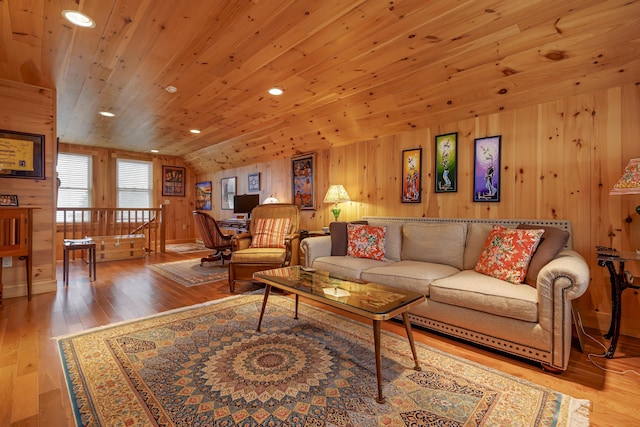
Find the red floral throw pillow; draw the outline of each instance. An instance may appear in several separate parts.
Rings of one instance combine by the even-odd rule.
[[[499,279],[512,283],[522,283],[525,279],[530,260],[540,241],[544,230],[511,229],[496,225],[490,233],[484,245],[479,259],[475,267],[475,271]]]
[[[386,227],[382,226],[376,226],[352,224],[347,224],[347,231],[348,237],[347,256],[385,261],[385,243]]]
[[[259,218],[255,220],[255,230],[252,235],[251,248],[285,248],[285,237],[289,231],[291,220],[290,218]]]

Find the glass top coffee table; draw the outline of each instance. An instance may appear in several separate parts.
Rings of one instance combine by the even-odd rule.
[[[262,271],[254,273],[253,278],[258,281],[265,283],[266,287],[260,316],[257,331],[260,331],[262,320],[269,295],[272,287],[295,294],[295,319],[298,319],[298,302],[301,295],[314,301],[322,303],[372,320],[373,326],[378,392],[377,403],[384,403],[385,399],[382,392],[382,374],[380,332],[380,323],[401,314],[415,363],[414,370],[421,371],[417,355],[408,314],[409,309],[425,300],[424,295],[395,288],[388,286],[335,276],[323,271],[309,270],[304,269],[300,266],[294,266]]]

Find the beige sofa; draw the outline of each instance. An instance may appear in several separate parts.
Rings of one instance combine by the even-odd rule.
[[[555,220],[515,220],[365,217],[369,225],[386,225],[385,260],[381,261],[342,255],[332,255],[332,236],[306,238],[300,243],[305,266],[337,274],[424,293],[427,301],[410,311],[410,318],[414,324],[541,363],[547,370],[562,371],[567,368],[572,336],[572,310],[571,301],[583,295],[589,284],[589,268],[583,257],[571,249],[571,237],[554,258],[540,268],[537,278],[533,277],[534,286],[509,283],[480,273],[474,270],[484,244],[494,224],[510,227],[525,223],[543,227],[555,227],[570,232],[570,222]]]

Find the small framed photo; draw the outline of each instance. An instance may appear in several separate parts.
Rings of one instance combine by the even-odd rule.
[[[248,176],[248,192],[259,192],[260,190],[260,174],[261,173],[258,172],[254,173],[250,173]]]
[[[185,167],[164,166],[163,164],[162,169],[162,181],[163,185],[162,190],[162,196],[185,196]]]
[[[226,210],[234,210],[234,197],[236,193],[236,177],[230,177],[226,178],[221,178],[221,209]]]
[[[196,183],[196,195],[195,206],[196,210],[212,210],[212,201],[211,197],[212,193],[212,181],[207,181],[205,182],[200,182]]]
[[[457,192],[457,144],[458,132],[435,136],[435,193]]]
[[[292,158],[292,193],[293,204],[298,205],[303,210],[316,210],[315,199],[315,153],[305,155],[299,156]]]
[[[0,206],[18,206],[18,196],[16,195],[6,195],[2,194],[4,195],[0,195]]]
[[[422,148],[417,148],[415,149],[403,150],[402,155],[402,194],[401,199],[402,203],[421,203],[422,183],[422,167],[421,160]]]
[[[474,191],[473,198],[473,202],[500,202],[501,150],[501,135],[474,139],[474,180],[473,187]]]

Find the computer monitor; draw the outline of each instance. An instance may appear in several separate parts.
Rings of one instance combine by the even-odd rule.
[[[259,198],[259,194],[247,194],[243,195],[234,195],[234,214],[246,214],[249,218],[253,208],[260,204]]]

